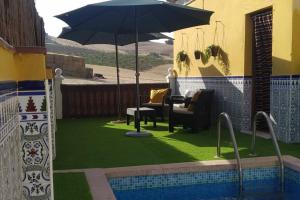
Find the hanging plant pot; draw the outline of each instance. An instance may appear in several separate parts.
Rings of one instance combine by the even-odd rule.
[[[201,51],[197,50],[195,50],[194,53],[195,59],[198,60],[201,58]]]
[[[182,62],[186,61],[187,57],[187,55],[184,51],[180,51],[182,52],[179,52],[179,57],[181,62]]]
[[[181,69],[181,67],[185,67],[188,68],[190,64],[190,60],[188,55],[185,51],[182,51],[178,52],[176,59],[177,65],[179,69],[180,71]]]
[[[212,46],[207,47],[206,52],[206,54],[208,58],[212,56],[215,58],[219,56],[218,55],[220,51],[221,47],[220,49],[220,46],[214,45],[210,45]]]
[[[211,48],[211,54],[213,57],[217,57],[219,52],[220,48],[219,46],[212,45]]]

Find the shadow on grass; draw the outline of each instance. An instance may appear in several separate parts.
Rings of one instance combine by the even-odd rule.
[[[157,128],[153,128],[151,122],[147,125],[142,125],[142,130],[146,130],[152,133],[152,137],[138,138],[126,137],[125,132],[134,130],[133,125],[119,124],[111,124],[109,119],[68,119],[58,121],[58,131],[56,135],[57,156],[54,162],[54,169],[103,168],[142,165],[187,162],[199,160],[214,160],[216,154],[217,136],[215,127],[209,130],[199,131],[199,133],[189,133],[182,129],[177,128],[175,133],[169,133],[167,123],[158,123]],[[234,159],[234,153],[228,131],[224,130],[221,137],[222,159]],[[274,147],[271,140],[257,138],[257,149],[258,156],[268,156],[275,155]],[[236,133],[237,141],[241,158],[249,157],[249,149],[251,142],[251,136],[239,133]],[[284,144],[280,143],[282,154],[287,154],[300,157],[299,145]]]
[[[173,139],[179,140],[198,146],[205,147],[213,147],[217,148],[217,129],[213,128],[210,130],[203,130],[193,134],[182,131],[184,130],[179,130],[174,134],[167,136]],[[256,156],[260,157],[265,156],[275,156],[275,149],[271,139],[265,139],[257,137],[256,140],[256,146],[255,148]],[[250,135],[238,132],[235,132],[236,136],[237,143],[241,159],[242,158],[248,158],[253,156],[250,156],[250,148],[252,140],[252,136]],[[221,137],[221,150],[222,154],[221,158],[226,159],[233,159],[235,158],[233,146],[228,130],[224,129],[226,130],[222,130]],[[300,158],[300,151],[298,151],[300,144],[286,144],[278,141],[282,155],[291,155]],[[188,135],[191,137],[186,137]]]
[[[57,156],[54,162],[54,168],[59,169],[97,168],[129,166],[167,163],[189,161],[197,160],[193,156],[185,153],[175,146],[169,145],[164,139],[164,135],[168,133],[163,126],[158,126],[157,128],[153,128],[153,137],[137,138],[125,137],[125,132],[134,130],[133,126],[128,126],[125,124],[112,124],[108,122],[111,120],[91,119],[71,119],[69,120],[61,120],[58,124],[59,129],[56,135]],[[153,124],[148,124],[147,129],[151,130]]]

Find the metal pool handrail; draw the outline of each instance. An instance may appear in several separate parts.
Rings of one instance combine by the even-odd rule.
[[[221,121],[222,117],[224,117],[227,123],[233,145],[235,154],[235,157],[237,161],[237,164],[239,176],[239,184],[240,194],[243,190],[243,176],[241,163],[239,154],[238,149],[234,132],[231,120],[228,114],[224,112],[220,114],[218,120],[218,135],[217,152],[217,156],[220,157],[221,153],[220,141],[221,135]]]
[[[253,122],[252,142],[251,147],[251,154],[254,155],[255,155],[256,134],[256,130],[257,120],[258,116],[261,115],[266,119],[267,123],[270,133],[275,149],[278,159],[280,166],[280,173],[281,179],[280,178],[281,189],[282,193],[284,189],[284,165],[281,152],[276,138],[270,117],[264,112],[262,111],[260,111],[255,114]]]

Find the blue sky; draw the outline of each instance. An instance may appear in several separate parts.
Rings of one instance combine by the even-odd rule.
[[[67,24],[66,24],[60,20],[54,17],[53,16],[84,6],[88,4],[97,3],[105,0],[35,0],[37,10],[38,10],[40,16],[43,17],[45,24],[45,28],[47,33],[52,36],[58,36],[62,29],[62,27],[67,26]],[[166,35],[172,36],[172,34],[168,34]]]

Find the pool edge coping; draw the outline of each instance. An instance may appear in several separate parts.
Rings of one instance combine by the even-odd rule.
[[[236,169],[236,160],[213,160],[209,161],[201,161],[180,163],[162,164],[154,165],[132,166],[127,167],[107,168],[80,169],[70,170],[58,170],[54,173],[65,173],[84,172],[86,176],[88,183],[90,187],[91,193],[94,200],[117,200],[109,183],[109,178],[114,178],[130,176],[156,175],[161,174],[183,173],[190,172],[220,170]],[[242,169],[249,168],[269,167],[278,165],[278,160],[276,156],[272,156],[268,157],[263,157],[247,158],[241,159]],[[283,158],[285,166],[294,170],[300,171],[300,159],[289,155],[284,155]]]

